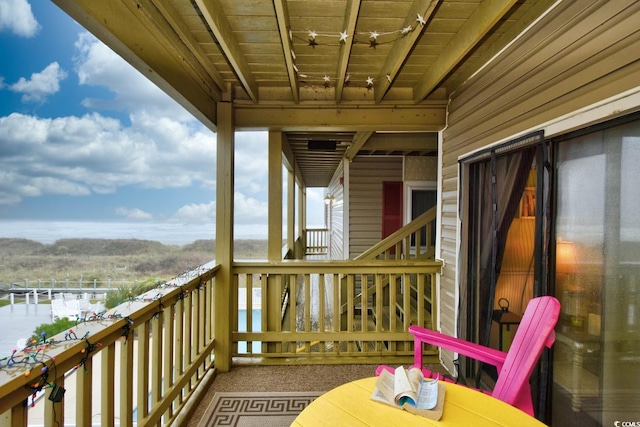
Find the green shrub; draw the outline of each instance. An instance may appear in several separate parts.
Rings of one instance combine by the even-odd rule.
[[[160,283],[155,279],[148,279],[143,282],[132,285],[120,285],[117,289],[109,291],[107,294],[105,302],[105,307],[109,309],[113,308],[120,304],[136,297],[148,291],[157,287]]]
[[[33,333],[33,337],[38,341],[41,337],[44,332],[46,338],[48,339],[64,331],[71,329],[77,325],[76,321],[64,317],[59,319],[52,323],[44,323],[36,327]]]

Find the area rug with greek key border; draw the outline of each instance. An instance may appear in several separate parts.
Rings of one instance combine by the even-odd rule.
[[[240,427],[266,426],[273,427],[288,427],[296,417],[305,407],[319,396],[323,392],[216,392],[200,422],[199,427],[227,426]]]

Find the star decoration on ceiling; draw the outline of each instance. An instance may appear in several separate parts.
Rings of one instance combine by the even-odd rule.
[[[391,83],[391,78],[390,73],[387,73],[385,76],[387,80]]]
[[[413,27],[411,26],[406,26],[408,27],[404,27],[401,32],[402,35],[406,35],[407,34],[413,30]]]
[[[315,47],[319,44],[316,41],[317,34],[315,31],[311,30],[308,33],[309,42],[309,46]]]
[[[373,78],[370,76],[368,76],[366,82],[367,88],[371,88],[373,85]]]
[[[417,14],[417,21],[422,25],[426,25],[426,21],[423,16],[422,16],[419,14]]]
[[[344,82],[345,86],[349,84],[350,83],[350,79],[351,79],[350,73],[346,73],[344,80]]]
[[[374,31],[369,33],[370,34],[369,41],[370,44],[369,47],[373,47],[375,49],[378,44],[377,39],[377,38],[379,35],[380,34],[376,31]]]
[[[346,33],[346,29],[344,32],[340,32],[340,37],[339,41],[345,43],[346,43],[348,36],[347,31]]]
[[[325,74],[323,78],[324,84],[325,87],[329,87],[330,83],[330,79],[331,80],[329,76]]]

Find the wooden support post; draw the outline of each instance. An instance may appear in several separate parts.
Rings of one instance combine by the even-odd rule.
[[[282,244],[283,238],[282,227],[283,211],[282,207],[283,203],[283,187],[282,158],[283,136],[282,132],[270,131],[269,136],[268,173],[269,171],[268,190],[268,261],[281,261],[282,257]],[[267,285],[267,294],[262,296],[267,298],[266,308],[268,308],[267,319],[267,331],[276,331],[281,321],[280,302],[280,296],[277,292],[277,289],[275,277],[270,276]],[[275,347],[270,347],[270,351],[275,351]]]
[[[220,102],[217,109],[218,125],[217,131],[216,212],[216,262],[221,266],[216,276],[215,305],[214,313],[216,317],[215,328],[215,367],[223,372],[229,371],[231,364],[231,351],[232,287],[233,236],[234,198],[234,152],[235,148],[233,114],[233,107],[231,102]]]

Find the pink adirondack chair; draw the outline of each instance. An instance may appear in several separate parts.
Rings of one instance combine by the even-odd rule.
[[[558,320],[560,312],[560,304],[556,298],[549,296],[542,296],[530,300],[508,352],[504,352],[443,334],[414,325],[410,326],[409,330],[414,336],[414,366],[422,368],[425,376],[433,377],[432,372],[422,367],[422,355],[423,343],[429,344],[449,350],[488,364],[495,366],[498,372],[498,376],[495,386],[491,395],[533,416],[534,414],[529,378],[545,346],[549,348],[553,345],[555,338],[554,328]],[[393,369],[382,364],[375,373],[379,374],[382,369]]]

